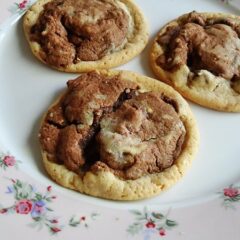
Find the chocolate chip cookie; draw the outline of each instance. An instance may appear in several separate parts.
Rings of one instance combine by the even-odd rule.
[[[202,13],[192,12],[182,16],[163,27],[158,34],[153,44],[150,55],[150,63],[154,72],[159,79],[164,81],[171,85],[185,97],[203,106],[222,111],[236,112],[240,112],[240,20],[238,16],[220,13]]]
[[[26,13],[23,23],[26,37],[33,53],[37,58],[47,65],[62,71],[71,72],[83,72],[100,68],[110,68],[127,62],[142,51],[146,44],[148,39],[148,31],[146,21],[143,15],[136,5],[131,0],[38,0]]]
[[[171,87],[156,80],[130,72],[120,71],[110,71],[103,70],[83,74],[75,80],[68,81],[66,90],[48,110],[42,121],[39,137],[44,164],[49,175],[59,184],[86,194],[103,198],[118,200],[133,200],[151,197],[170,187],[181,178],[190,164],[196,152],[198,143],[198,132],[194,118],[186,101]]]

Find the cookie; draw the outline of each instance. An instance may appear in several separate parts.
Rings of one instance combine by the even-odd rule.
[[[192,101],[205,107],[214,109],[219,111],[234,112],[240,112],[240,20],[238,16],[221,13],[202,13],[192,12],[182,16],[177,19],[170,22],[161,29],[154,41],[150,54],[150,64],[156,76],[160,79],[171,85],[185,97]]]
[[[50,107],[43,117],[39,134],[39,138],[44,165],[51,178],[62,186],[90,195],[106,199],[121,200],[134,200],[152,197],[169,188],[183,176],[195,156],[198,146],[198,131],[194,117],[186,101],[171,87],[156,80],[127,71],[112,71],[102,70],[82,74],[78,79],[67,81],[68,88]]]
[[[39,0],[28,10],[24,17],[23,23],[25,35],[33,53],[38,59],[49,66],[61,71],[70,72],[84,72],[104,68],[109,68],[124,64],[139,54],[144,48],[148,40],[148,29],[146,21],[140,9],[130,0]]]

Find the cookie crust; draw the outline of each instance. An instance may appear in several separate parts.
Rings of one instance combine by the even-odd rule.
[[[132,0],[113,0],[120,3],[117,4],[121,4],[131,17],[133,22],[133,29],[132,33],[128,36],[127,41],[122,48],[106,55],[102,58],[98,60],[94,61],[82,61],[68,65],[65,67],[58,67],[50,65],[43,59],[42,55],[43,50],[40,44],[36,41],[31,39],[31,29],[36,23],[40,15],[44,5],[52,1],[53,0],[39,0],[27,11],[24,17],[23,24],[25,35],[33,54],[42,62],[60,71],[69,72],[85,72],[97,69],[106,69],[118,66],[125,63],[129,61],[136,56],[143,50],[147,43],[149,34],[148,29],[147,23],[143,14],[139,8],[135,4]]]
[[[179,116],[184,125],[186,130],[186,134],[181,153],[172,166],[159,173],[146,175],[135,180],[125,180],[121,179],[109,171],[103,169],[99,169],[95,172],[88,171],[82,176],[79,175],[69,170],[65,166],[53,162],[48,158],[47,153],[42,148],[43,163],[48,173],[53,180],[62,186],[90,195],[102,198],[117,200],[135,200],[147,198],[154,196],[167,189],[179,180],[184,174],[190,165],[197,151],[199,138],[196,123],[193,115],[187,103],[173,88],[153,79],[131,72],[123,71],[111,71],[103,70],[97,72],[111,77],[120,74],[121,79],[126,79],[138,84],[142,91],[152,91],[160,93],[164,93],[164,95],[173,99],[178,103],[179,109]],[[58,102],[60,98],[59,97],[52,106]]]
[[[166,50],[163,46],[159,41],[160,37],[166,33],[167,29],[172,27],[176,27],[181,26],[184,21],[188,18],[189,14],[186,14],[166,24],[159,32],[154,40],[150,53],[149,59],[150,65],[154,73],[158,79],[165,82],[173,87],[186,98],[202,106],[220,111],[233,112],[240,112],[240,93],[233,90],[231,86],[231,81],[226,79],[211,72],[205,69],[200,70],[195,79],[194,84],[189,84],[189,77],[192,72],[190,68],[187,64],[184,64],[179,67],[175,69],[167,70],[162,67],[157,63],[157,59],[162,55],[166,55]],[[220,21],[229,20],[234,22],[240,26],[240,21],[239,17],[234,15],[221,13],[199,13],[208,21]]]

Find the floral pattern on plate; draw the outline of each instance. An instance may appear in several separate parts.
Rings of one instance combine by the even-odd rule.
[[[58,196],[52,194],[52,187],[50,186],[46,187],[46,191],[44,193],[40,192],[31,184],[22,181],[18,179],[10,179],[12,185],[8,185],[7,188],[6,194],[12,194],[14,202],[11,206],[5,207],[0,207],[0,214],[19,214],[29,216],[27,217],[31,219],[31,223],[27,225],[33,228],[37,228],[39,230],[46,226],[51,234],[55,234],[62,231],[65,226],[64,224],[61,224],[57,217],[50,214],[55,211],[49,206]],[[72,216],[68,221],[67,225],[71,227],[76,227],[82,225],[87,228],[89,224],[86,216],[81,216],[77,218],[76,216]],[[98,215],[97,213],[92,213],[88,219],[95,220]]]
[[[168,211],[165,215],[159,212],[153,211],[149,211],[145,208],[144,207],[143,211],[135,210],[129,211],[135,216],[135,220],[134,223],[129,226],[127,230],[127,232],[131,235],[140,234],[144,234],[144,239],[146,240],[151,238],[151,235],[157,235],[161,237],[166,235],[166,230],[169,230],[174,227],[178,225],[177,222],[168,218],[170,211]]]
[[[221,199],[223,199],[222,205],[226,208],[236,209],[236,204],[239,204],[240,202],[240,186],[234,185],[233,184],[223,189],[222,192],[219,192]]]
[[[21,0],[23,1],[12,3],[14,4],[10,6],[9,9],[8,9],[11,14],[21,14],[25,12],[31,5],[33,2],[34,1],[26,0]]]
[[[1,156],[0,154],[0,169],[7,170],[8,168],[15,167],[17,170],[18,168],[19,163],[21,163],[21,161],[15,159],[15,157],[10,155],[6,155],[2,154]]]

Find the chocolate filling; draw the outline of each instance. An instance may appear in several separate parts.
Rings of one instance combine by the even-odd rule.
[[[179,22],[178,26],[172,26],[167,28],[164,34],[159,37],[158,42],[164,49],[164,54],[159,56],[156,61],[159,66],[168,71],[174,71],[183,65],[187,64],[192,73],[196,73],[200,70],[206,70],[214,74],[214,75],[222,77],[233,82],[240,77],[240,41],[239,37],[240,33],[240,28],[239,21],[232,19],[208,19],[203,15],[194,11]]]
[[[80,174],[89,171],[96,171],[100,169],[105,169],[124,179],[136,179],[146,174],[159,172],[171,166],[179,155],[181,151],[185,136],[185,128],[178,116],[178,106],[176,101],[164,95],[160,95],[150,92],[144,93],[140,93],[136,84],[129,81],[124,81],[118,76],[112,77],[108,77],[93,72],[84,74],[75,80],[68,81],[68,90],[58,103],[49,110],[40,130],[40,140],[43,150],[47,152],[49,159],[60,164],[64,164],[69,170],[74,171]]]
[[[126,41],[129,29],[129,16],[117,3],[111,0],[90,0],[53,0],[45,5],[36,24],[31,28],[31,40],[36,41],[40,44],[43,50],[40,55],[47,63],[56,67],[65,67],[71,64],[75,64],[81,61],[94,61],[102,58],[109,53],[122,47]]]

